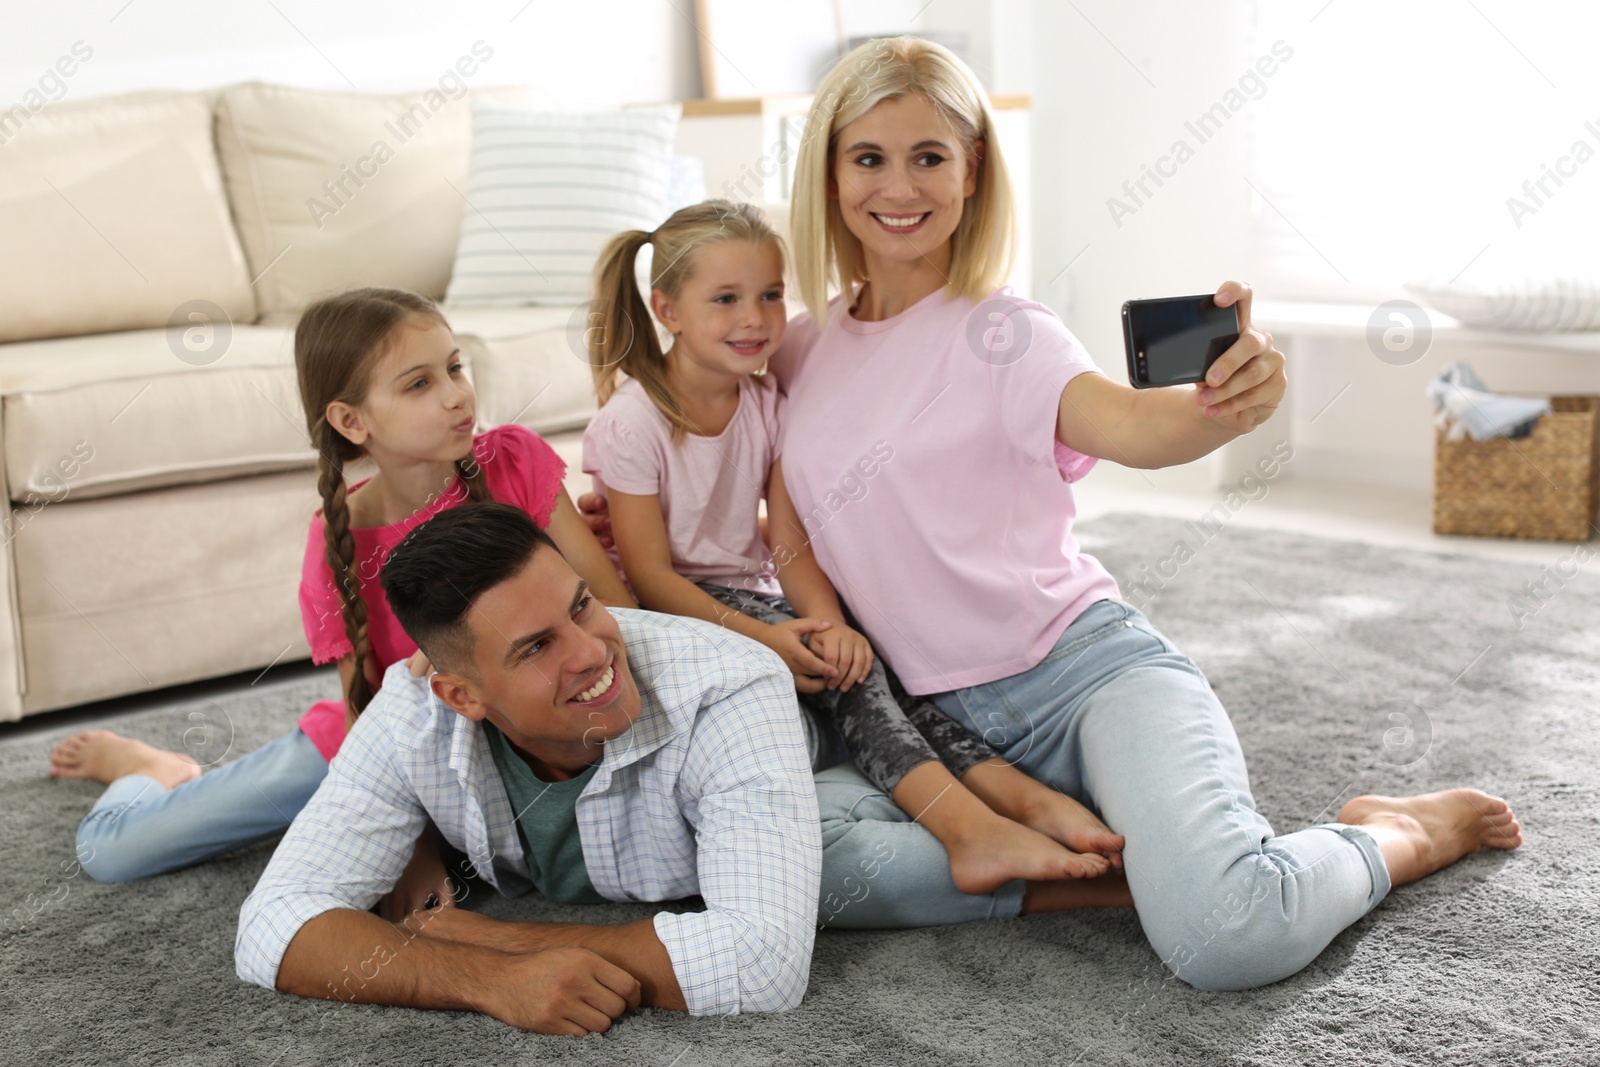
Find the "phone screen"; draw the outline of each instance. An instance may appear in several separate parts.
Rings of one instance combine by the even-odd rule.
[[[1212,363],[1238,339],[1236,307],[1218,308],[1209,294],[1204,296],[1129,302],[1129,338],[1144,381],[1152,385],[1200,382]]]

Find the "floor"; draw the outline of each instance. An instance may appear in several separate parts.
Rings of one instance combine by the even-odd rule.
[[[1430,501],[1427,493],[1358,483],[1344,483],[1290,478],[1270,483],[1266,495],[1241,507],[1228,521],[1247,527],[1278,529],[1375,544],[1479,556],[1534,565],[1553,564],[1571,554],[1572,546],[1562,543],[1436,536],[1430,531]],[[22,739],[70,727],[101,728],[133,713],[213,697],[248,686],[261,675],[257,671],[134,695],[44,714],[16,723],[0,724],[0,741]],[[1222,498],[1219,492],[1182,491],[1156,487],[1136,471],[1106,465],[1085,482],[1077,496],[1080,521],[1121,510],[1197,520]],[[287,680],[325,673],[332,679],[335,669],[302,662],[272,666],[273,680]]]

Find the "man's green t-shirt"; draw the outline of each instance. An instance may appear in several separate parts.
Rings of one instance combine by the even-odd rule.
[[[537,889],[552,900],[568,903],[599,903],[605,900],[595,891],[587,873],[575,811],[576,800],[599,766],[599,760],[573,779],[550,783],[540,780],[512,744],[498,728],[486,721],[482,722],[492,754],[508,796],[526,858],[529,875]]]

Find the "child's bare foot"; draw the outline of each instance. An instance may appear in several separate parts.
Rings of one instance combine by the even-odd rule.
[[[1121,869],[1125,838],[1113,832],[1086,807],[1071,797],[1031,777],[1007,762],[998,759],[975,765],[961,780],[993,810],[1079,853],[1097,854],[1106,858],[1113,868]]]
[[[1522,843],[1520,825],[1507,802],[1474,789],[1462,788],[1403,798],[1370,795],[1354,798],[1340,810],[1336,822],[1362,826],[1378,839],[1393,886],[1413,882],[1457,861],[1466,854],[1487,849],[1514,849]]]
[[[140,774],[153,778],[166,788],[171,789],[198,776],[202,772],[196,761],[186,755],[154,748],[144,743],[104,730],[79,732],[59,743],[51,754],[50,776],[60,778],[88,778],[107,784],[127,775]]]
[[[1079,855],[1042,834],[1009,819],[990,813],[991,817],[980,821],[972,833],[952,837],[944,842],[949,855],[952,879],[959,890],[972,894],[991,893],[1014,878],[1035,881],[1093,878],[1106,873],[1111,864],[1101,855]]]
[[[949,855],[951,876],[958,889],[969,894],[986,894],[1015,879],[1035,881],[1092,878],[1105,873],[1111,866],[1103,856],[1076,854],[1049,837],[995,812],[937,761],[927,761],[903,775],[893,792],[893,800],[938,839]]]
[[[1103,856],[1113,867],[1120,869],[1123,865],[1122,852],[1125,845],[1125,836],[1113,833],[1096,815],[1075,799],[1046,786],[1037,798],[1032,798],[1020,813],[1024,824],[1076,851]]]

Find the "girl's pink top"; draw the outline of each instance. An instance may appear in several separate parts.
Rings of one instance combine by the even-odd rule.
[[[1096,600],[1119,596],[1115,580],[1095,558],[1081,552],[1071,532],[1075,511],[1072,487],[1097,461],[1057,442],[1058,407],[1065,385],[1078,374],[1098,371],[1083,348],[1050,309],[1000,290],[981,301],[950,299],[943,288],[896,315],[875,323],[856,320],[840,298],[830,303],[828,323],[820,332],[808,313],[793,321],[770,367],[789,399],[780,444],[784,479],[820,564],[873,643],[913,695],[940,692],[997,681],[1037,666],[1074,618]]]
[[[747,377],[739,381],[737,411],[721,433],[713,437],[688,434],[680,441],[672,440],[672,424],[635,379],[626,379],[590,422],[583,440],[583,470],[595,477],[598,491],[657,497],[667,532],[673,571],[694,582],[703,581],[769,596],[781,595],[770,554],[759,530],[759,508],[765,494],[782,420],[782,399],[776,389]]]
[[[493,499],[523,508],[541,528],[548,526],[562,488],[565,464],[545,441],[519,424],[498,426],[476,436],[472,449]],[[355,551],[355,572],[367,610],[369,646],[380,673],[395,661],[409,657],[418,648],[395,619],[378,576],[386,557],[413,528],[441,511],[467,501],[466,485],[459,476],[423,509],[401,521],[383,527],[351,529]],[[299,594],[304,629],[316,665],[336,661],[353,652],[344,624],[342,605],[326,555],[325,524],[320,508],[310,522]],[[345,705],[343,699],[317,702],[298,723],[326,759],[333,759],[345,735]]]

